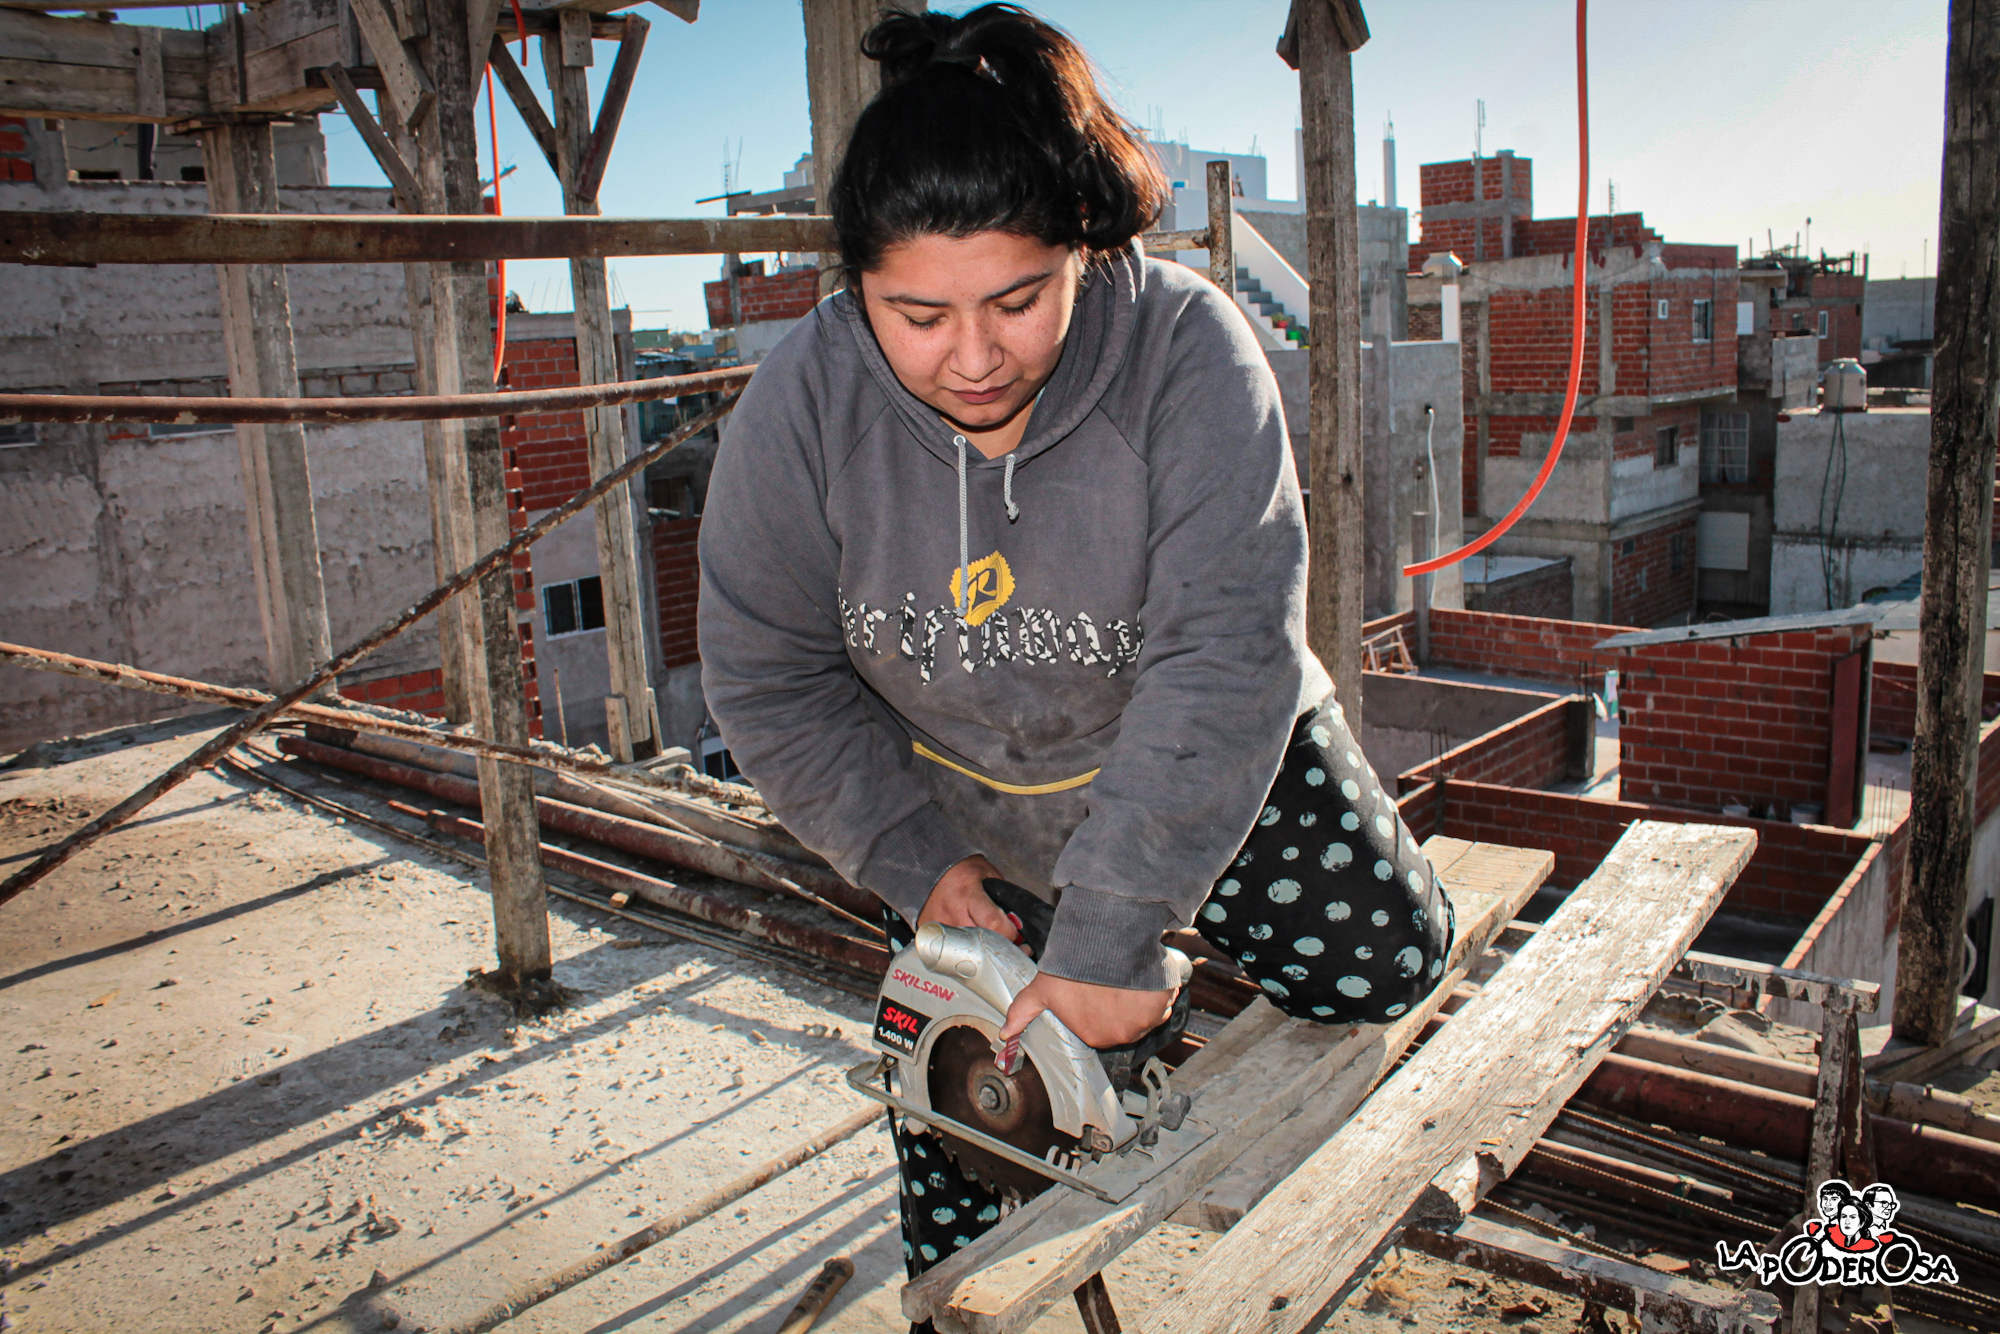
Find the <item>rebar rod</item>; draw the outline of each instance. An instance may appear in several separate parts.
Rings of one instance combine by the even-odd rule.
[[[0,904],[7,903],[91,844],[218,759],[276,717],[334,680],[340,673],[396,637],[490,571],[510,562],[513,556],[678,445],[725,416],[737,398],[733,393],[670,436],[645,450],[467,566],[398,615],[339,652],[280,695],[250,711],[122,801],[52,847],[0,885]]]
[[[755,367],[745,366],[684,375],[600,384],[471,394],[293,398],[68,394],[0,394],[0,425],[26,422],[166,424],[227,424],[407,422],[566,412],[674,398],[691,393],[736,391],[752,376]]]
[[[446,731],[416,723],[405,722],[358,709],[301,702],[284,710],[290,716],[352,731],[394,737],[452,750],[555,770],[634,781],[637,776],[610,760],[597,760],[573,751],[516,747],[466,733]],[[258,707],[274,698],[264,691],[226,686],[0,641],[0,660],[24,668],[68,675],[120,687],[250,709]],[[724,784],[700,774],[647,771],[639,785],[659,787],[740,804],[745,791],[740,785]]]
[[[443,1334],[482,1334],[597,1274],[620,1263],[713,1214],[883,1119],[884,1108],[870,1104],[686,1207],[649,1223],[646,1227],[554,1273],[532,1281],[475,1316],[449,1326]]]

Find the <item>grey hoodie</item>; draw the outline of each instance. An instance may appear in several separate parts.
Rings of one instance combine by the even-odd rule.
[[[1210,283],[1186,267],[1142,258],[1135,247],[1091,268],[1064,351],[1015,452],[987,461],[897,380],[852,295],[826,298],[762,363],[725,428],[702,522],[699,636],[706,702],[736,762],[795,836],[914,923],[936,881],[959,859],[983,852],[1007,878],[1058,905],[1045,972],[1128,989],[1166,986],[1160,932],[1189,922],[1258,816],[1295,719],[1332,688],[1305,641],[1306,529],[1276,385],[1244,315]]]

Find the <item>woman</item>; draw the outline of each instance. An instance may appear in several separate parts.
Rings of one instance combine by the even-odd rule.
[[[1450,938],[1449,904],[1346,727],[1304,633],[1305,521],[1276,386],[1248,322],[1229,298],[1188,267],[1146,259],[1134,243],[1169,198],[1155,162],[1099,91],[1087,58],[1065,35],[1010,4],[966,13],[886,16],[863,42],[885,85],[858,120],[829,194],[847,287],[821,303],[763,362],[730,421],[712,478],[701,538],[700,640],[706,701],[737,763],[792,832],[888,905],[893,942],[930,920],[1020,936],[983,887],[1000,876],[1057,905],[1038,974],[1006,1017],[1010,1035],[1046,1009],[1098,1048],[1127,1044],[1160,1024],[1171,1004],[1161,933],[1193,924],[1289,1013],[1339,1023],[1400,1015],[1439,977]],[[899,1131],[906,1246],[913,1276],[991,1226],[1000,1202],[950,1168],[926,1133]]]

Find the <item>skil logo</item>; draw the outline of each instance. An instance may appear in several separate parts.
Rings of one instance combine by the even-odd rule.
[[[955,998],[955,991],[930,980],[916,976],[899,968],[893,970],[891,976],[893,981],[924,994],[931,995],[944,1002],[949,1002]]]
[[[1893,1187],[1877,1183],[1857,1190],[1844,1180],[1831,1179],[1822,1184],[1817,1195],[1817,1218],[1805,1223],[1801,1233],[1773,1252],[1746,1241],[1732,1248],[1728,1242],[1717,1242],[1717,1265],[1725,1271],[1753,1270],[1761,1283],[1866,1285],[1870,1284],[1959,1283],[1959,1276],[1951,1259],[1942,1253],[1927,1253],[1913,1237],[1895,1231],[1892,1224],[1901,1206]]]
[[[879,1004],[874,1030],[875,1039],[882,1048],[905,1055],[913,1055],[927,1022],[927,1018],[884,997]]]

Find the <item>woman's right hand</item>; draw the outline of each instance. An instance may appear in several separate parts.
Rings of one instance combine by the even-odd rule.
[[[928,898],[916,924],[920,926],[933,921],[952,927],[981,927],[995,932],[1012,942],[1020,943],[1020,933],[1011,917],[996,906],[984,891],[983,883],[986,878],[1001,878],[997,869],[982,856],[975,855],[956,864],[941,877]]]

